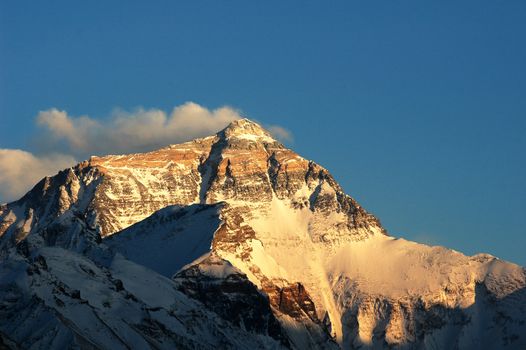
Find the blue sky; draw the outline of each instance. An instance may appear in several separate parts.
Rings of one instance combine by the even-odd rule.
[[[149,2],[9,1],[0,2],[0,148],[25,150],[40,158],[55,150],[45,144],[46,132],[35,122],[39,112],[55,108],[76,117],[88,114],[92,120],[107,120],[119,110],[158,109],[168,112],[190,100],[210,109],[228,105],[267,125],[278,125],[291,131],[295,139],[287,144],[304,156],[326,166],[349,194],[379,217],[392,235],[447,246],[471,254],[483,251],[526,266],[526,230],[525,226],[526,174],[526,1],[413,1],[255,2],[241,1]]]

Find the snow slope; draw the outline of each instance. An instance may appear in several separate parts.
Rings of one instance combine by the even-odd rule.
[[[220,223],[219,210],[222,204],[215,205],[191,205],[186,207],[170,206],[160,210],[144,220],[118,233],[108,237],[104,241],[114,252],[118,252],[128,259],[139,264],[147,267],[169,278],[185,265],[195,260],[210,251],[214,234]]]

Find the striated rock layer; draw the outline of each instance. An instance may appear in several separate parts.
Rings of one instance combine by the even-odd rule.
[[[81,259],[93,263],[101,277],[97,293],[116,284],[114,275],[119,274],[122,288],[138,288],[152,278],[141,272],[138,279],[131,278],[133,270],[147,271],[187,307],[180,318],[176,307],[158,306],[168,314],[162,321],[142,314],[132,306],[125,309],[139,319],[132,327],[141,339],[166,339],[165,343],[146,341],[152,347],[169,347],[178,342],[189,347],[214,347],[216,343],[211,333],[224,332],[239,335],[243,341],[238,344],[231,336],[221,337],[225,347],[352,348],[526,348],[526,274],[523,268],[486,255],[468,257],[443,247],[431,247],[388,236],[377,219],[346,194],[326,169],[286,148],[256,123],[241,118],[216,135],[146,153],[96,157],[41,181],[19,201],[0,206],[0,254],[4,268],[17,261],[31,271],[40,271],[37,256],[55,256],[62,250],[65,264],[76,266]],[[25,277],[24,288],[4,269],[0,277],[3,293],[18,290],[6,309],[17,310],[39,304],[43,313],[55,313],[56,331],[76,335],[63,338],[67,344],[97,343],[96,335],[71,325],[78,321],[55,298],[62,300],[53,283],[82,291],[83,285],[53,270],[48,277]],[[169,331],[173,317],[183,324],[194,322],[188,316],[189,308],[200,308],[197,318],[211,320],[211,313],[223,321],[194,331],[207,333],[209,338],[202,342],[184,332]],[[22,323],[0,323],[0,331],[6,343],[18,345],[24,330]],[[130,330],[123,326],[109,326],[105,325],[126,345]],[[93,301],[95,314],[111,314],[112,307]],[[135,297],[138,303],[148,304],[147,292],[142,298]],[[79,308],[80,298],[71,298],[71,304]]]

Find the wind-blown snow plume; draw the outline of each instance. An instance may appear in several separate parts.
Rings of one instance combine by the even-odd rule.
[[[268,131],[277,139],[284,142],[289,142],[293,141],[293,137],[292,133],[288,130],[278,125],[272,125],[267,127]]]

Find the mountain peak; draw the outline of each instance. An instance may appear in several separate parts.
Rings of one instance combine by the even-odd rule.
[[[274,142],[276,141],[269,132],[260,125],[255,122],[250,120],[246,118],[242,118],[232,122],[224,129],[219,133],[224,135],[226,139],[236,138],[241,139],[246,139],[255,141],[259,141]]]
[[[423,348],[432,343],[438,348],[489,349],[526,349],[526,269],[485,255],[469,257],[443,247],[431,247],[388,236],[378,220],[347,195],[328,171],[275,141],[267,130],[247,119],[238,119],[215,135],[145,153],[97,157],[39,182],[24,198],[0,207],[0,348],[77,348],[89,343],[101,349],[148,347],[152,344],[161,348],[212,348],[220,344],[227,348],[345,349],[358,347],[375,348]]]

